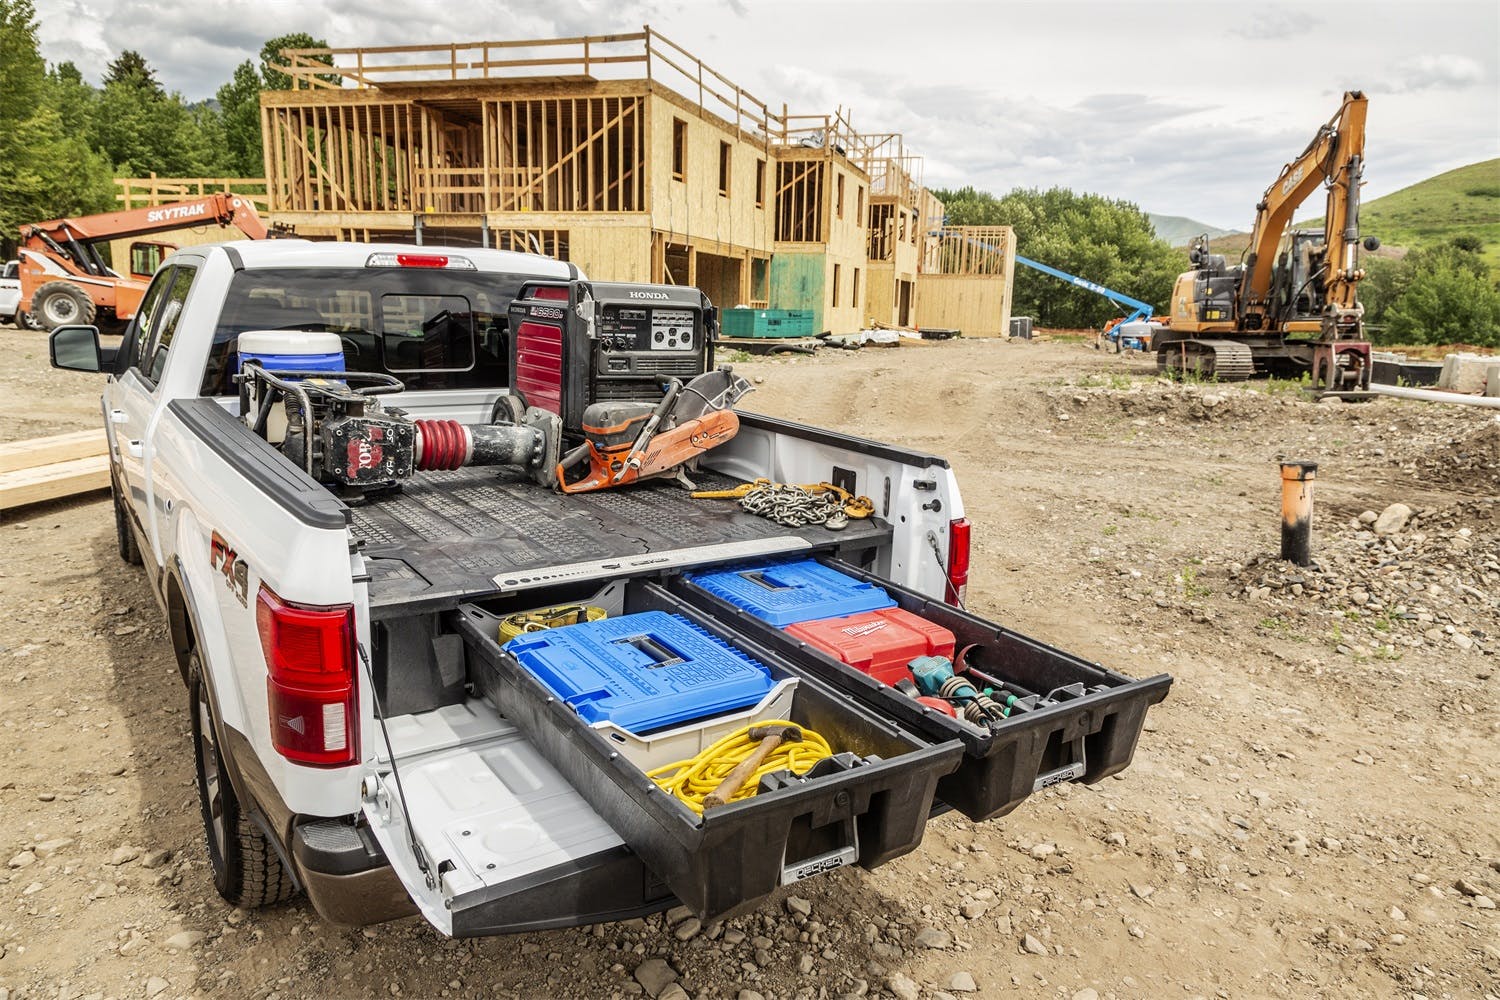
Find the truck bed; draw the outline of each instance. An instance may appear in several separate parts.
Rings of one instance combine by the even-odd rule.
[[[397,493],[351,506],[351,532],[361,545],[370,577],[371,616],[375,619],[414,612],[430,601],[433,607],[450,606],[456,598],[621,575],[623,571],[669,568],[681,557],[693,561],[759,555],[837,544],[842,548],[879,545],[890,537],[890,526],[882,519],[853,520],[838,533],[817,525],[793,529],[743,512],[734,500],[695,500],[676,482],[658,481],[587,494],[563,495],[541,488],[517,470],[476,467],[444,472],[418,473]],[[700,472],[693,479],[700,489],[727,489],[740,482],[718,473]]]

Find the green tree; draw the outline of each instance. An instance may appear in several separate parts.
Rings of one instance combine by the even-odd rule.
[[[35,11],[31,0],[0,0],[0,242],[11,245],[21,224],[62,216],[99,211],[111,205],[113,190],[108,163],[90,148],[82,135],[51,102],[49,79],[38,49]]]
[[[8,145],[11,128],[34,113],[41,98],[45,79],[45,67],[39,53],[34,6],[30,0],[0,0],[0,135],[5,135]]]
[[[259,100],[262,80],[253,63],[247,60],[237,66],[230,81],[221,86],[216,93],[222,124],[228,172],[240,177],[259,177],[264,171]]]
[[[293,78],[280,69],[290,65],[289,60],[281,54],[282,50],[329,48],[326,40],[316,38],[304,32],[298,32],[278,36],[267,41],[261,49],[260,56],[263,67],[263,78],[264,90],[293,90]],[[319,74],[318,78],[334,86],[340,86],[343,78],[336,74]],[[332,56],[316,56],[314,61],[332,65]]]
[[[103,82],[106,87],[115,84],[123,84],[142,91],[159,98],[165,96],[165,90],[156,78],[155,71],[140,53],[133,50],[125,50],[109,64]]]
[[[1398,297],[1386,308],[1381,339],[1388,343],[1438,344],[1463,343],[1485,346],[1500,346],[1500,295],[1480,254],[1483,244],[1470,238],[1460,237],[1436,246],[1412,251],[1402,263],[1407,271]]]

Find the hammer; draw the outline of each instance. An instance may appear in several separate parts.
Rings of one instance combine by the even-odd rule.
[[[803,733],[798,725],[760,725],[750,727],[747,734],[750,739],[760,741],[755,750],[737,765],[705,799],[703,805],[705,811],[725,804],[732,798],[772,752],[783,743],[795,743],[803,741]]]

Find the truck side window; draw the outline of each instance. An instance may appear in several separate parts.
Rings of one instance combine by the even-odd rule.
[[[155,323],[155,330],[140,365],[141,370],[154,386],[159,381],[165,368],[171,345],[184,305],[197,272],[197,267],[179,265],[175,268],[176,274],[168,292],[161,301]]]
[[[149,345],[157,312],[157,308],[175,272],[176,268],[167,268],[159,273],[151,283],[138,309],[128,342],[130,366],[139,369],[144,378],[146,371],[141,362]]]

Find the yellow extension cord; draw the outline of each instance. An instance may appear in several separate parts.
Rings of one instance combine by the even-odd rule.
[[[750,724],[719,740],[692,758],[659,767],[647,772],[650,778],[697,813],[703,813],[703,800],[716,789],[737,765],[753,753],[760,741],[749,740]],[[757,791],[761,777],[775,771],[788,770],[799,776],[811,769],[816,762],[833,754],[831,747],[821,735],[801,726],[803,737],[800,742],[780,744],[729,800],[736,801],[753,796]],[[785,720],[769,720],[752,723],[754,727],[795,725]]]

